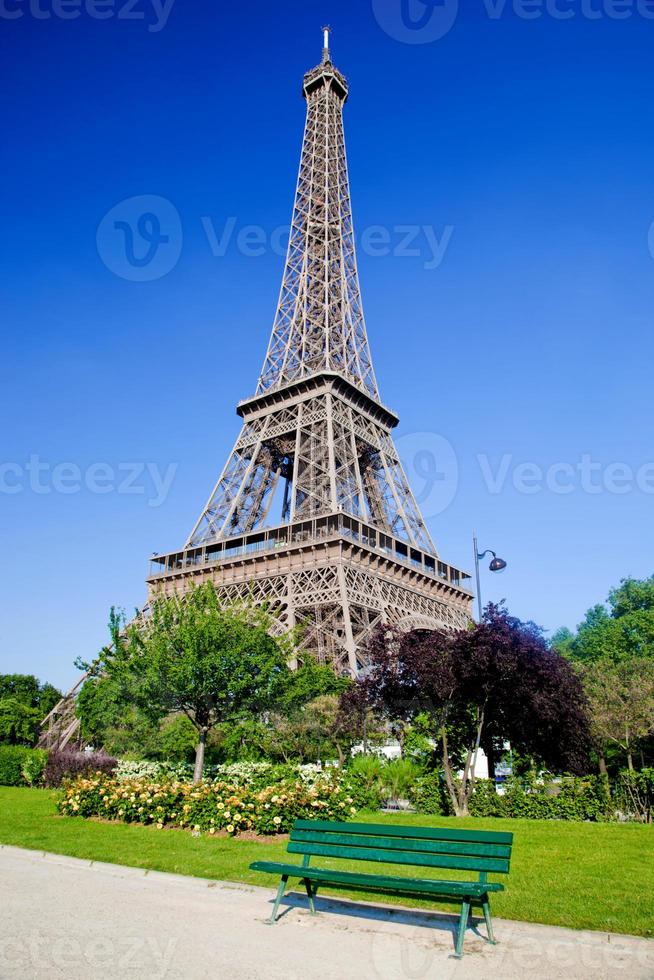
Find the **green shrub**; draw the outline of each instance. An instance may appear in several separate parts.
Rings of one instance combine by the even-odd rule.
[[[409,790],[408,798],[417,811],[428,814],[446,815],[451,811],[444,781],[443,773],[439,770],[432,770],[416,778]]]
[[[615,792],[615,802],[616,808],[622,816],[648,823],[652,822],[654,810],[654,768],[644,768],[639,771],[624,771],[619,774]]]
[[[419,767],[409,759],[403,758],[397,758],[386,763],[382,771],[381,777],[384,789],[392,801],[408,798],[412,788],[420,772]]]
[[[44,777],[44,773],[48,762],[49,754],[47,750],[37,749],[32,749],[24,760],[22,766],[22,773],[25,784],[32,787],[42,785]]]
[[[48,751],[19,746],[0,746],[0,785],[15,786],[26,785],[30,786],[39,785],[42,781],[43,774],[48,758]]]
[[[383,793],[383,778],[384,764],[378,755],[361,753],[354,756],[349,763],[348,772],[358,790],[361,805],[369,809],[379,809]]]
[[[469,811],[473,816],[488,817],[498,817],[507,816],[507,795],[497,793],[494,782],[487,779],[476,779],[474,790],[469,806]]]
[[[509,779],[504,785],[504,793],[496,793],[492,780],[476,779],[474,792],[468,809],[473,816],[590,821],[602,821],[611,819],[615,806],[612,801],[607,780],[600,776],[589,776],[584,778],[568,777],[538,783],[534,780]]]

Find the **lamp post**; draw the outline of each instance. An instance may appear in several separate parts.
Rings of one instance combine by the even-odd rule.
[[[489,570],[493,572],[498,572],[506,568],[507,562],[496,555],[495,551],[488,549],[480,553],[478,547],[476,532],[473,532],[473,544],[475,565],[478,608],[478,618],[481,623],[482,617],[482,604],[480,582],[480,574],[479,561],[489,554],[493,556],[489,564]]]

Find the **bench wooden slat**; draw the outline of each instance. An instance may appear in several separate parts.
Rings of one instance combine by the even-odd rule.
[[[509,871],[509,862],[507,858],[487,857],[468,857],[464,855],[448,854],[432,854],[402,850],[383,849],[383,845],[376,849],[317,843],[298,842],[290,840],[287,849],[289,853],[304,854],[345,859],[371,861],[377,863],[387,863],[408,864],[416,866],[505,873]]]
[[[495,892],[504,890],[504,885],[497,883],[486,883],[436,879],[415,879],[406,877],[325,869],[314,867],[302,868],[298,866],[280,863],[259,861],[250,865],[250,869],[264,872],[337,884],[357,886],[374,889],[393,889],[399,891],[408,891],[436,895],[466,895],[477,896],[489,891]]]
[[[325,834],[323,830],[296,830],[294,827],[289,838],[293,841],[316,843],[327,845],[346,845],[352,847],[399,850],[416,851],[416,859],[419,853],[452,853],[470,856],[510,858],[511,849],[509,844],[492,844],[469,842],[447,841],[421,838],[377,836],[341,832]],[[366,857],[365,852],[362,857]]]
[[[317,830],[326,834],[342,832],[367,835],[399,837],[409,837],[417,839],[427,839],[512,845],[514,835],[510,832],[467,830],[458,828],[442,827],[435,828],[400,825],[318,821],[298,819],[293,826],[296,830]]]

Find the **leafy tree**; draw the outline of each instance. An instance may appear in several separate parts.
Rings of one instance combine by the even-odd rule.
[[[37,739],[40,723],[61,698],[61,693],[52,685],[48,683],[41,684],[34,675],[5,674],[0,676],[0,742],[15,744],[34,745]]]
[[[262,717],[249,716],[239,718],[223,724],[218,724],[211,733],[207,744],[213,760],[225,763],[244,761],[265,761],[266,757],[265,746],[268,726]]]
[[[40,710],[32,707],[15,697],[5,697],[0,702],[0,742],[12,745],[21,745],[30,746],[34,745],[38,736],[39,727],[42,717]]]
[[[42,718],[49,713],[62,697],[61,692],[47,682],[42,684],[34,675],[12,674],[0,674],[0,701],[8,697],[15,697],[22,703],[26,704],[43,712]]]
[[[571,659],[587,663],[607,659],[617,661],[632,657],[654,657],[654,576],[641,580],[630,578],[623,579],[619,586],[610,591],[606,605],[598,604],[589,609],[574,635],[565,629],[559,630],[552,639],[552,645],[562,654]]]
[[[600,751],[600,768],[605,771],[604,755],[607,743],[614,743],[625,753],[629,770],[633,770],[633,751],[639,741],[654,733],[654,658],[644,657],[633,657],[615,662],[608,658],[581,665],[580,670],[591,708],[593,728]]]
[[[510,616],[504,608],[488,605],[482,622],[467,630],[455,632],[413,631],[402,635],[386,627],[377,632],[367,649],[370,664],[365,681],[379,709],[384,711],[389,719],[409,724],[425,714],[430,720],[432,736],[439,741],[445,780],[454,811],[465,816],[474,787],[476,759],[484,736],[507,739],[520,751],[529,752],[555,771],[585,772],[590,738],[587,707],[581,684],[569,662],[548,647],[539,628]]]
[[[212,583],[206,583],[183,596],[157,597],[151,602],[148,617],[126,627],[112,615],[113,646],[105,649],[94,666],[94,672],[112,678],[132,701],[156,720],[172,712],[183,713],[195,727],[197,734],[194,779],[201,780],[208,733],[218,724],[252,713],[260,713],[273,704],[289,672],[287,664],[290,654],[284,643],[270,635],[272,620],[264,609],[222,605]]]
[[[184,714],[170,716],[161,723],[157,743],[160,755],[166,760],[184,762],[194,757],[197,738],[196,728]]]
[[[333,694],[323,694],[296,708],[289,716],[279,712],[272,712],[261,734],[261,747],[266,757],[280,759],[286,762],[296,761],[311,762],[330,760],[336,757],[343,762],[352,744],[354,737],[341,712],[339,695]]]
[[[348,689],[352,682],[349,677],[338,677],[330,666],[319,663],[311,657],[306,657],[303,663],[295,670],[290,672],[279,692],[277,708],[284,711],[292,711],[324,695],[334,694],[338,695]]]

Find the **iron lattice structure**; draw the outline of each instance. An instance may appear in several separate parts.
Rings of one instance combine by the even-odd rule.
[[[342,112],[349,93],[346,79],[332,64],[326,35],[322,63],[304,76],[303,90],[307,111],[288,249],[272,332],[255,395],[236,407],[244,423],[232,452],[182,551],[154,557],[148,582],[152,594],[169,593],[210,578],[227,599],[250,597],[275,609],[281,629],[304,626],[303,646],[338,671],[354,673],[362,666],[362,649],[372,629],[383,621],[409,626],[456,627],[468,623],[471,597],[463,574],[440,560],[410,488],[390,433],[399,420],[380,400],[364,320],[357,267]]]
[[[247,599],[268,604],[281,632],[299,625],[303,630],[302,648],[341,673],[355,674],[363,665],[365,641],[381,621],[404,627],[455,628],[468,624],[472,596],[465,583],[469,576],[440,560],[412,493],[390,433],[400,420],[380,401],[364,320],[357,267],[343,124],[343,106],[348,96],[347,81],[331,62],[326,33],[322,63],[304,76],[303,90],[307,111],[289,243],[273,329],[255,395],[236,406],[244,423],[231,454],[194,528],[181,551],[153,556],[148,581],[149,597],[186,591],[194,585],[210,579],[227,601]],[[52,711],[43,730],[42,745],[64,744],[78,735],[74,720],[75,689]]]

